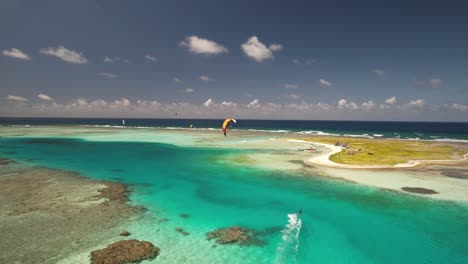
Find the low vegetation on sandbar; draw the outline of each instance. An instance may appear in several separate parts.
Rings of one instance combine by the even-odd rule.
[[[411,160],[443,160],[460,159],[462,155],[468,152],[467,150],[452,144],[443,144],[438,142],[418,141],[395,140],[377,139],[342,137],[318,137],[310,137],[305,139],[306,141],[330,144],[334,145],[338,143],[343,146],[343,150],[330,156],[330,160],[337,163],[359,165],[392,165],[407,162]]]

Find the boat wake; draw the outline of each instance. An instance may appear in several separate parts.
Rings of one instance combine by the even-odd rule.
[[[296,263],[296,257],[298,253],[299,245],[299,236],[301,229],[302,225],[302,221],[298,215],[294,213],[295,214],[288,214],[288,224],[286,224],[285,228],[281,231],[282,235],[282,239],[279,243],[276,249],[275,254],[275,264]]]

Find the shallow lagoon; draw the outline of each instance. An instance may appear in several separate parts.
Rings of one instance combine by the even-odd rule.
[[[436,201],[319,177],[290,172],[278,171],[232,165],[228,161],[233,152],[243,153],[251,151],[213,148],[180,147],[163,143],[145,142],[105,141],[59,138],[0,138],[2,156],[13,158],[30,164],[75,171],[92,178],[110,180],[133,185],[132,202],[144,206],[149,209],[143,218],[131,222],[125,227],[134,234],[135,238],[149,240],[161,248],[161,255],[154,261],[158,263],[464,263],[468,257],[468,208],[465,204]],[[264,234],[260,237],[267,243],[263,246],[240,247],[236,246],[213,246],[213,241],[205,241],[205,233],[225,226],[238,225],[256,229]],[[298,238],[282,240],[288,221],[288,214],[295,212],[300,208],[304,211],[301,217],[302,225]],[[175,227],[181,227],[191,234],[186,237],[175,231]],[[85,258],[86,252],[76,256]],[[180,214],[189,214],[184,219]]]

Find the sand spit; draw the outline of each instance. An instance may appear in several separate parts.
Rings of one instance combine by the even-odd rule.
[[[305,160],[304,163],[311,165],[315,165],[327,167],[349,169],[381,169],[404,168],[410,168],[422,165],[434,165],[438,164],[443,165],[458,164],[467,162],[468,158],[468,154],[464,154],[461,159],[445,160],[411,160],[405,163],[401,163],[393,165],[362,165],[342,164],[334,162],[330,160],[330,156],[334,154],[342,151],[342,147],[333,145],[313,142],[314,145],[322,146],[330,151],[321,154],[323,155],[314,156]],[[311,143],[305,141],[299,140],[287,140],[293,142],[298,142]]]
[[[103,241],[118,237],[119,231],[115,229],[126,220],[141,213],[143,209],[128,205],[128,191],[126,186],[121,184],[89,180],[74,173],[44,168],[34,168],[15,170],[10,168],[0,167],[0,230],[2,237],[2,243],[0,243],[0,263],[55,263],[71,254],[101,245]]]

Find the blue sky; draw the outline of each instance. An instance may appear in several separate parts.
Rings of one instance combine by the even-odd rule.
[[[162,117],[221,118],[228,115],[243,118],[371,120],[468,121],[468,3],[464,1],[167,1],[26,1],[0,0],[0,116],[135,117]]]

